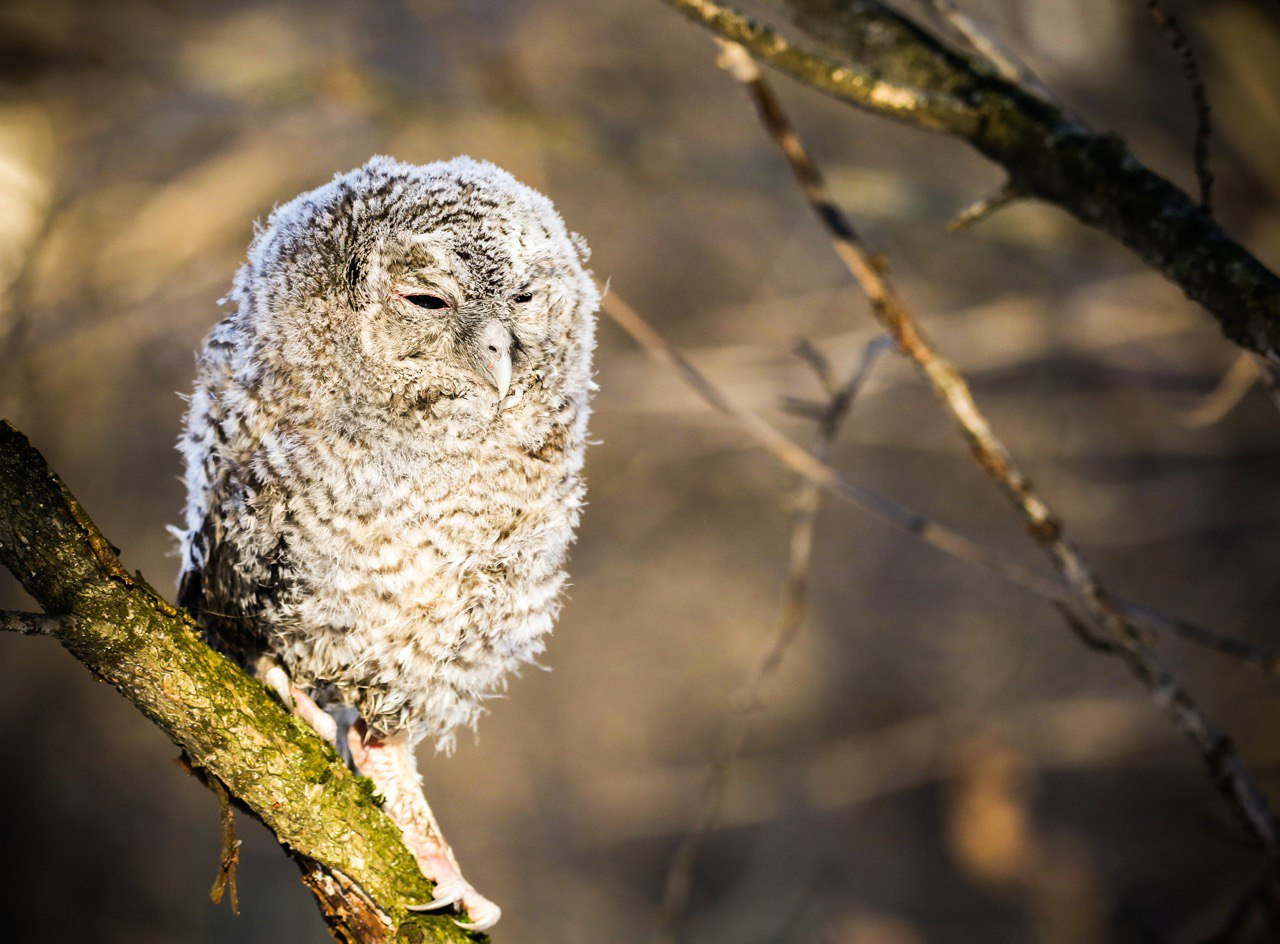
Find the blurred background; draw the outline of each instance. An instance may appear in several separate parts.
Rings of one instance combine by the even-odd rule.
[[[779,409],[783,396],[818,392],[792,345],[809,337],[844,373],[876,330],[739,88],[716,67],[709,37],[654,0],[335,1],[7,0],[0,4],[0,407],[44,452],[131,565],[171,593],[177,565],[166,529],[183,502],[175,440],[197,350],[253,232],[272,207],[379,152],[420,163],[464,153],[494,161],[549,195],[594,248],[593,268],[733,396],[810,445],[814,429]],[[1205,940],[1220,928],[1260,860],[1190,750],[1116,661],[1084,649],[1047,604],[832,501],[819,514],[810,616],[763,696],[719,821],[696,864],[682,935],[687,941],[864,944]],[[573,585],[542,671],[528,671],[450,759],[421,754],[429,793],[473,883],[505,907],[498,942],[648,941],[669,862],[698,809],[708,764],[737,690],[777,632],[795,480],[614,328],[601,323],[589,506],[572,561]],[[957,143],[874,119],[779,79],[779,91],[868,241],[887,252],[900,286],[941,348],[969,372],[979,401],[1114,591],[1261,644],[1279,644],[1280,415],[1256,386],[1222,419],[1194,412],[1239,355],[1210,318],[1119,246],[1048,206],[1016,205],[964,235],[948,235],[945,221],[1000,183],[999,172]],[[165,737],[49,640],[0,636],[0,829],[10,876],[0,886],[4,941],[320,943],[328,937],[292,866],[263,828],[241,816],[240,916],[207,901],[218,862],[218,803],[179,767]],[[1089,123],[1122,133],[1142,160],[1190,189],[1193,112],[1177,58],[1140,3],[1129,0],[974,0],[968,5]],[[1214,108],[1217,211],[1226,228],[1274,268],[1280,264],[1280,15],[1271,2],[1165,2],[1191,34]],[[854,479],[1038,566],[1037,553],[909,366],[890,354],[880,361],[843,430],[833,461]],[[1161,648],[1275,797],[1280,799],[1280,679],[1172,640]],[[0,607],[29,605],[8,574],[0,575]]]

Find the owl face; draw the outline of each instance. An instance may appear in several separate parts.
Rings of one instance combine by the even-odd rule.
[[[252,251],[232,297],[269,301],[251,308],[269,314],[257,324],[264,342],[310,383],[350,398],[367,394],[377,402],[453,402],[455,408],[494,413],[535,387],[551,400],[570,374],[587,384],[596,289],[585,268],[586,246],[570,235],[549,200],[493,165],[464,158],[420,166],[377,158],[278,209]]]
[[[519,221],[504,220],[503,239],[478,241],[474,229],[461,234],[451,225],[390,236],[381,251],[381,271],[362,325],[361,346],[366,357],[388,368],[388,375],[401,384],[436,386],[436,392],[455,397],[465,395],[501,405],[511,389],[545,373],[569,333],[577,306],[573,285],[582,274],[574,258],[557,258],[554,246],[541,244],[519,228]]]

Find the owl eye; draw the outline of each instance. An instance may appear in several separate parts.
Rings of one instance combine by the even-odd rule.
[[[448,302],[444,299],[434,295],[428,294],[408,294],[401,297],[417,307],[430,310],[436,310],[450,307]]]
[[[534,296],[529,292],[522,292],[512,297],[512,301],[517,304],[524,304],[530,302]]]

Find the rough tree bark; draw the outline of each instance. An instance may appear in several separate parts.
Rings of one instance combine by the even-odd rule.
[[[722,37],[744,46],[763,62],[811,87],[867,111],[961,139],[1003,168],[1008,176],[1005,194],[1049,201],[1122,242],[1216,317],[1226,337],[1280,364],[1280,279],[1229,235],[1196,202],[1174,184],[1141,164],[1119,136],[1091,129],[1054,104],[997,75],[994,70],[958,54],[910,20],[876,0],[780,0],[800,28],[840,59],[798,46],[777,33],[712,0],[662,0]]]
[[[98,678],[112,685],[176,743],[200,777],[219,785],[270,829],[299,866],[335,938],[348,944],[387,942],[454,944],[485,939],[458,929],[450,916],[408,913],[404,905],[431,900],[431,890],[391,820],[383,813],[369,781],[353,775],[328,744],[282,708],[267,689],[205,643],[191,615],[174,608],[138,574],[130,574],[74,497],[22,434],[0,420],[0,559],[48,614],[45,618],[21,615],[4,620],[4,629],[54,637]]]

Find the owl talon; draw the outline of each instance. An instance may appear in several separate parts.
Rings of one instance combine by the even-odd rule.
[[[464,895],[461,903],[471,921],[467,922],[454,919],[455,924],[466,931],[477,932],[483,932],[494,926],[500,920],[502,908],[477,893],[474,889],[469,887],[469,894]]]
[[[406,905],[408,911],[425,912],[439,910],[456,904],[463,899],[469,887],[463,879],[459,878],[437,883],[434,890],[434,897],[432,901],[421,904]]]
[[[304,690],[293,684],[284,668],[277,664],[273,664],[264,671],[259,667],[263,681],[289,711],[312,727],[321,738],[336,746],[338,732],[337,723],[334,718],[322,709]]]
[[[431,902],[406,906],[408,911],[425,912],[439,910],[450,906],[459,905],[471,921],[454,920],[455,924],[467,931],[480,932],[493,927],[501,917],[501,908],[482,896],[462,878],[456,878],[437,884],[435,890],[436,896]]]
[[[294,713],[312,727],[320,737],[329,743],[336,746],[338,734],[338,728],[336,720],[323,709],[303,690],[291,684],[290,689],[294,702]]]
[[[263,676],[263,681],[271,690],[288,710],[292,711],[295,707],[295,702],[291,692],[291,683],[288,675],[280,665],[272,665]]]
[[[447,898],[438,898],[426,903],[409,904],[405,906],[406,910],[413,912],[429,912],[443,909],[456,904],[457,899]]]
[[[409,741],[404,735],[388,738],[370,734],[366,723],[360,719],[348,730],[347,738],[353,761],[360,772],[371,779],[386,801],[385,811],[400,828],[406,845],[415,858],[422,874],[435,885],[433,901],[405,906],[408,910],[418,912],[439,910],[447,906],[456,906],[466,912],[467,922],[455,919],[458,925],[468,931],[483,931],[495,925],[501,916],[501,909],[476,891],[462,876],[455,857],[445,842],[423,793]]]

